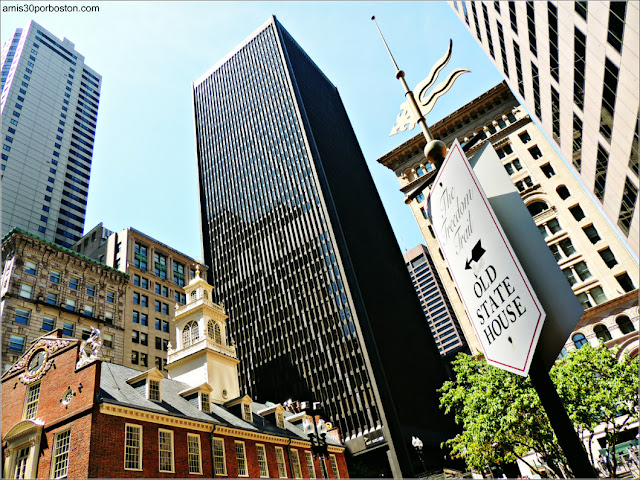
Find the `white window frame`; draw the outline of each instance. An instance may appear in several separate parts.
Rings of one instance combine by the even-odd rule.
[[[307,450],[305,453],[306,460],[309,477],[311,479],[316,479],[317,477],[315,469],[315,465],[313,460],[313,456],[311,452]]]
[[[214,475],[227,475],[226,462],[225,444],[223,438],[218,438],[214,437],[212,440],[212,444],[214,465]],[[221,450],[221,454],[216,455],[216,447],[220,452]],[[219,466],[216,460],[221,460],[221,464]],[[222,469],[218,471],[218,466],[222,467]]]
[[[68,474],[71,433],[71,429],[67,429],[67,430],[56,432],[54,436],[51,463],[50,478],[66,478]],[[60,440],[66,438],[62,436],[67,435],[68,441],[66,444],[66,450],[60,452],[60,446],[64,447],[65,445],[60,445]],[[57,466],[59,462],[62,463],[66,463],[56,477],[56,473],[58,470]]]
[[[13,478],[19,479],[23,479],[28,478],[26,473],[30,455],[31,455],[31,447],[23,445],[16,450],[15,462],[12,466],[12,470]],[[20,455],[22,454],[26,449],[26,455]],[[9,462],[9,459],[5,460]]]
[[[281,447],[275,446],[276,456],[276,460],[278,471],[279,478],[288,478],[286,471],[286,462],[284,454],[284,449]]]
[[[338,479],[341,478],[339,472],[338,466],[337,459],[335,454],[329,454],[330,460],[331,467],[334,475],[334,478]]]
[[[284,413],[276,411],[276,425],[278,428],[285,429]]]
[[[210,397],[209,393],[202,392],[200,393],[200,397],[201,411],[202,411],[206,413],[211,413]]]
[[[294,478],[299,479],[303,479],[299,455],[297,449],[291,449],[290,452],[292,472]]]
[[[142,471],[143,430],[142,425],[135,424],[125,423],[124,455],[124,470]],[[138,467],[136,468],[127,467],[127,448],[134,449],[137,453],[137,459]],[[129,429],[134,430],[138,432],[138,446],[131,446],[127,445],[127,430]]]
[[[251,404],[247,403],[243,403],[242,406],[242,416],[244,421],[251,423],[252,421],[252,415]]]
[[[147,398],[151,401],[156,402],[160,402],[162,401],[161,390],[161,384],[160,380],[148,379],[147,384]],[[158,391],[157,398],[152,398],[152,393],[151,382],[156,382],[158,386],[157,393]]]
[[[260,478],[269,478],[268,459],[267,460],[266,448],[264,444],[256,444],[257,462],[259,468],[259,472]]]
[[[41,382],[37,382],[28,386],[25,397],[23,416],[24,420],[28,420],[36,418],[39,404],[39,398],[40,392]],[[34,398],[30,399],[30,394],[35,391]],[[32,413],[29,412],[31,406],[35,406]]]
[[[172,430],[162,429],[158,429],[158,464],[159,472],[167,472],[171,473],[175,472],[174,449],[174,433]],[[166,452],[167,450],[161,450],[162,445],[161,440],[162,434],[168,434],[169,444],[170,448],[168,451],[170,454],[170,469],[168,470],[162,468],[162,458],[161,454],[163,451]]]
[[[187,433],[187,440],[188,454],[189,474],[196,474],[203,475],[202,464],[202,455],[201,450],[200,435]],[[192,467],[196,462],[191,463],[194,456],[197,456],[197,466],[198,470],[194,471]],[[192,447],[197,446],[197,451],[192,451]]]
[[[237,469],[237,473],[239,477],[248,477],[248,468],[246,450],[244,441],[235,440],[234,443],[235,448]]]

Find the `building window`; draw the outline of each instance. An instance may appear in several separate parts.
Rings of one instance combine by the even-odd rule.
[[[20,479],[24,479],[26,476],[26,467],[29,457],[30,451],[30,447],[21,448],[16,458],[16,464],[14,470],[14,474],[13,478]]]
[[[132,342],[135,343],[139,343],[139,332],[136,330],[132,330]]]
[[[20,335],[16,335],[12,334],[11,336],[10,334],[9,350],[17,352],[21,352],[24,350],[26,339],[24,336]]]
[[[608,152],[598,143],[596,168],[595,172],[594,193],[598,199],[602,202],[604,199],[606,184],[606,180],[608,168],[609,156]]]
[[[146,346],[148,345],[148,334],[143,332],[141,332],[140,335],[140,344]]]
[[[58,479],[59,478],[66,478],[68,473],[70,441],[70,430],[65,430],[67,431],[55,434],[52,463],[52,478]]]
[[[618,2],[612,1],[610,4],[608,31],[607,41],[612,46],[621,54],[622,49],[624,26],[625,26],[626,6],[626,2]]]
[[[490,26],[488,11],[486,5],[482,2],[482,6],[484,22],[485,32],[487,39],[489,50],[491,56],[495,61],[495,55]]]
[[[552,132],[554,140],[555,140],[559,146],[561,144],[560,131],[560,97],[558,92],[552,85],[551,90],[551,99],[552,121]]]
[[[537,56],[537,45],[536,38],[535,19],[534,2],[530,0],[527,3],[527,14],[528,34],[530,49],[531,53],[535,56]]]
[[[635,328],[632,322],[628,316],[624,315],[617,318],[616,322],[622,334],[625,335],[627,334],[635,331]]]
[[[520,94],[524,99],[525,96],[524,81],[523,77],[522,66],[521,54],[519,45],[517,44],[515,40],[512,40],[512,44],[514,53],[515,62],[517,78],[518,90]]]
[[[139,356],[137,351],[133,351],[132,349],[131,354],[131,363],[135,365],[137,365],[139,362]]]
[[[91,332],[90,328],[86,327],[82,327],[82,331],[81,338],[82,340],[86,340],[90,337],[91,333]]]
[[[556,190],[557,193],[562,200],[564,200],[570,197],[570,193],[567,187],[563,185],[560,185]]]
[[[582,333],[578,333],[574,335],[573,334],[572,340],[576,348],[578,349],[582,348],[582,346],[588,343],[585,337]]]
[[[542,171],[547,178],[550,178],[555,175],[555,172],[553,168],[550,163],[548,163],[540,167]]]
[[[340,478],[339,473],[336,456],[333,454],[330,455],[330,460],[334,478],[338,479]]]
[[[265,446],[261,444],[256,445],[257,458],[259,470],[259,474],[261,478],[269,478],[268,465]]]
[[[528,149],[529,152],[533,159],[538,159],[542,157],[542,153],[537,145],[534,146]]]
[[[159,300],[155,300],[154,303],[154,307],[156,312],[160,312],[161,310],[161,302]]]
[[[173,270],[174,282],[178,285],[182,287],[184,287],[185,283],[185,268],[183,264],[174,261],[173,264]]]
[[[79,284],[79,278],[74,277],[70,277],[69,280],[69,288],[72,290],[78,290]]]
[[[40,390],[40,382],[29,386],[27,390],[25,403],[24,414],[24,419],[28,420],[36,417],[38,407]]]
[[[183,348],[191,345],[199,340],[199,330],[197,322],[193,321],[184,326],[182,333]]]
[[[534,108],[535,114],[539,119],[542,118],[541,106],[540,91],[539,72],[537,66],[531,61],[532,82],[533,88],[534,104]]]
[[[614,268],[612,267],[618,264],[617,260],[609,247],[606,248],[598,252],[605,263],[609,268]]]
[[[69,298],[65,299],[65,309],[71,311],[75,311],[77,303],[75,299],[72,299]]]
[[[159,472],[174,472],[174,462],[173,439],[173,432],[169,430],[159,429],[159,441],[158,445],[159,455]]]
[[[294,478],[300,479],[304,477],[302,477],[302,473],[300,461],[298,453],[299,452],[295,449],[291,449],[290,454],[291,454],[291,458],[292,468]]]
[[[244,442],[240,441],[235,441],[235,447],[237,466],[237,470],[238,476],[244,477],[248,476],[248,472]]]
[[[600,324],[595,326],[593,330],[596,336],[600,341],[604,343],[612,339],[612,337],[608,329],[605,325]]]
[[[169,333],[169,322],[165,320],[162,320],[162,331],[166,333]]]
[[[14,318],[14,322],[25,325],[28,325],[30,317],[30,313],[32,313],[28,310],[20,309],[16,309],[16,313]]]
[[[276,455],[276,459],[278,471],[279,478],[287,478],[285,459],[283,447],[279,447],[275,446]]]
[[[156,380],[151,380],[150,378],[148,382],[149,394],[149,400],[157,402],[161,402],[160,387],[160,382]]]
[[[125,470],[142,470],[142,457],[141,453],[142,445],[142,426],[139,425],[125,424],[125,457],[124,466]]]
[[[209,394],[202,392],[200,395],[201,406],[201,410],[206,413],[210,413],[211,410],[210,405],[210,399]]]
[[[140,365],[146,367],[148,366],[148,354],[143,352],[141,352],[140,355]]]
[[[575,105],[582,111],[584,107],[584,90],[585,82],[586,60],[586,36],[581,30],[574,26],[574,76],[573,95]]]
[[[154,271],[156,275],[163,279],[167,279],[166,272],[167,257],[161,254],[156,252],[154,255]]]
[[[284,417],[284,413],[282,412],[276,412],[276,426],[279,428],[283,429],[285,428]]]
[[[134,265],[142,271],[146,271],[148,262],[147,259],[147,247],[140,244],[136,242],[134,248]]]
[[[106,297],[106,301],[109,303],[115,303],[115,292],[111,291],[107,291]]]
[[[33,262],[29,261],[25,261],[24,268],[25,273],[33,275],[36,275],[37,269],[37,264]]]
[[[575,11],[585,20],[587,20],[588,6],[588,2],[586,1],[576,1],[575,4]]]
[[[541,201],[535,201],[526,206],[530,214],[534,217],[543,212],[547,211],[549,208],[547,204],[545,202]]]
[[[55,320],[53,317],[43,316],[42,330],[49,331],[50,331],[54,330],[55,326]]]
[[[63,335],[69,336],[72,337],[74,336],[75,324],[68,322],[63,322]]]
[[[95,296],[96,286],[92,284],[87,284],[86,287],[86,294],[89,296]]]
[[[603,289],[599,286],[597,286],[590,290],[589,294],[597,305],[604,303],[607,299],[606,295],[604,293]]]
[[[583,228],[583,230],[585,234],[588,238],[592,244],[596,244],[601,239],[595,227],[591,224]]]
[[[635,288],[633,283],[631,279],[627,273],[626,272],[622,274],[615,277],[618,282],[625,292],[626,293],[633,291]]]
[[[34,286],[30,284],[22,283],[21,286],[19,295],[23,298],[31,299],[33,295],[34,287]]]
[[[144,295],[140,295],[140,302],[141,306],[146,307],[148,307],[148,296]]]
[[[93,316],[94,311],[94,307],[90,305],[86,305],[85,303],[84,308],[84,314],[89,316]]]
[[[51,271],[50,272],[50,280],[52,283],[59,284],[61,279],[61,273],[57,271],[53,270]]]
[[[226,462],[224,440],[220,438],[213,438],[213,450],[214,470],[216,475],[226,475]]]
[[[555,80],[559,82],[559,71],[558,26],[558,14],[557,7],[551,2],[547,2],[548,10],[548,21],[549,41],[550,63],[550,73]]]
[[[627,237],[629,234],[631,224],[634,213],[638,192],[637,187],[631,182],[629,178],[626,178],[625,185],[623,192],[618,221],[618,226]]]
[[[168,304],[164,303],[162,305],[162,313],[166,315],[170,314],[169,313],[169,308]]]
[[[200,436],[193,434],[187,434],[188,446],[188,452],[189,474],[202,474],[201,455]]]
[[[316,479],[315,466],[314,467],[313,457],[310,451],[305,451],[306,462],[309,476],[310,479]]]
[[[509,72],[504,35],[502,25],[498,22],[496,22],[497,26],[499,40],[502,60],[502,65],[504,74],[506,78],[509,78]]]
[[[251,405],[247,403],[243,403],[242,405],[243,409],[243,420],[244,420],[251,423],[253,419]]]
[[[113,348],[113,334],[103,333],[103,346],[107,347],[108,348]]]
[[[516,182],[515,186],[520,191],[518,192],[522,192],[529,188],[533,187],[533,181],[531,177],[527,176],[521,180]]]
[[[571,213],[576,221],[579,221],[586,217],[582,209],[579,204],[569,208],[570,213]]]

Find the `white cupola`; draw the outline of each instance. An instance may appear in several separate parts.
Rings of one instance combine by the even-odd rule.
[[[227,317],[222,306],[212,302],[213,287],[200,277],[200,267],[196,266],[196,275],[185,288],[186,305],[176,305],[175,314],[172,323],[175,330],[176,345],[169,348],[166,368],[168,372],[168,377],[188,384],[192,387],[198,387],[205,383],[211,387],[210,398],[212,402],[221,404],[240,395],[237,367],[238,362],[235,346],[227,344],[226,325]]]

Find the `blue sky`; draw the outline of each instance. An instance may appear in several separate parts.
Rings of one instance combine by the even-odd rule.
[[[449,38],[454,39],[453,56],[442,77],[458,66],[470,69],[472,73],[461,76],[448,94],[441,98],[426,120],[431,125],[503,80],[501,76],[446,2],[170,2],[113,2],[66,2],[71,5],[99,5],[100,13],[3,13],[1,19],[2,42],[6,41],[15,29],[33,19],[60,38],[67,37],[86,58],[86,62],[103,76],[103,80],[85,226],[86,232],[100,222],[113,231],[131,226],[193,257],[201,258],[199,213],[191,84],[274,14],[338,89],[401,247],[409,249],[423,240],[393,173],[375,160],[419,132],[419,128],[388,137],[405,95],[371,18],[374,14],[396,60],[411,87],[421,81],[447,49]],[[2,1],[2,7],[25,3]]]

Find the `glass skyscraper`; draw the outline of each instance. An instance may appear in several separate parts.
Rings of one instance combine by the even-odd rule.
[[[289,399],[323,401],[326,417],[337,426],[351,453],[366,455],[367,462],[388,458],[397,475],[411,476],[418,459],[410,444],[412,434],[423,438],[426,466],[443,465],[439,443],[453,434],[452,424],[439,410],[436,390],[443,382],[444,370],[399,249],[336,87],[331,83],[273,16],[243,43],[193,84],[193,94],[200,194],[203,254],[217,298],[228,309],[230,333],[238,348],[241,384],[254,399],[283,401]]]
[[[10,40],[2,45],[1,107],[2,125],[2,236],[6,235],[13,227],[18,227],[45,239],[69,248],[81,237],[83,232],[101,83],[101,76],[84,63],[84,57],[75,50],[74,44],[67,39],[60,40],[32,20],[25,28],[16,29]]]

